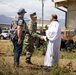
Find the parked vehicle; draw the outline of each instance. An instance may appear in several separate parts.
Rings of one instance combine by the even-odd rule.
[[[9,38],[9,31],[7,30],[2,30],[2,33],[0,35],[0,39],[5,39]]]
[[[13,41],[14,37],[15,37],[14,32],[15,34],[15,30],[11,30],[13,29],[9,30],[9,37],[10,41]]]
[[[2,32],[2,30],[0,26],[0,35]]]

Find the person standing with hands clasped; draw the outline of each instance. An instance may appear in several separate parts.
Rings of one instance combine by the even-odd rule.
[[[50,67],[56,64],[58,64],[60,51],[61,37],[61,29],[59,23],[57,19],[57,15],[56,14],[52,14],[50,18],[51,23],[50,24],[48,30],[46,30],[46,36],[49,41],[48,42],[47,49],[44,61],[44,65],[46,68],[45,67],[44,71],[49,72],[50,71]],[[43,36],[43,38],[44,38],[44,37]]]

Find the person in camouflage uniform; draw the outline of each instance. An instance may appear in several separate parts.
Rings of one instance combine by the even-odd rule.
[[[27,50],[26,55],[26,63],[32,64],[31,63],[31,57],[34,51],[34,45],[36,37],[37,38],[41,38],[39,37],[41,36],[36,33],[37,29],[37,21],[36,23],[37,17],[36,12],[35,12],[31,14],[30,13],[30,17],[31,19],[27,25],[28,29],[28,33],[26,34],[25,41],[26,45],[25,43],[25,49]]]

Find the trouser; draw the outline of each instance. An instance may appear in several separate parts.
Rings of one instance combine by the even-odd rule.
[[[19,43],[18,45],[18,38],[15,38],[13,42],[14,48],[14,65],[15,63],[19,65],[20,54],[22,53],[23,44],[23,40],[20,45]]]
[[[26,61],[30,61],[33,53],[34,51],[34,43],[28,43],[26,46],[26,51],[27,49],[26,56]]]

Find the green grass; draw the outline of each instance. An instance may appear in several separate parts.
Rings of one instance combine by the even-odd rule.
[[[65,50],[63,51],[64,50],[60,51],[60,58],[63,59],[76,59],[76,49],[72,49],[72,50],[73,51],[69,52]],[[37,55],[38,56],[42,56],[42,55],[44,48],[42,47],[38,48],[40,49],[35,49],[34,52],[35,57]]]
[[[76,49],[74,49],[70,52],[64,51],[60,51],[60,58],[63,59],[76,59]]]

